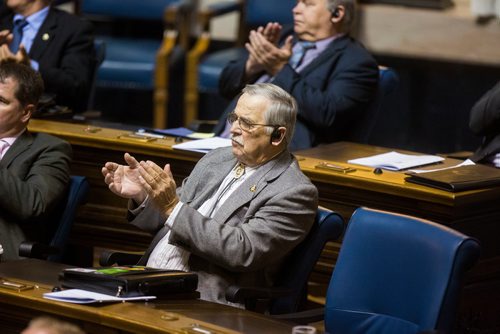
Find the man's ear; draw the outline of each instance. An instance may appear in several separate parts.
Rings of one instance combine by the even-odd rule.
[[[281,144],[285,139],[286,131],[287,131],[285,127],[279,127],[274,130],[272,135],[271,136],[271,145],[277,146]]]
[[[27,104],[23,109],[23,114],[21,120],[26,123],[28,122],[32,115],[35,111],[36,108],[34,104]]]
[[[336,7],[332,13],[331,18],[332,23],[336,24],[337,23],[341,22],[343,20],[345,13],[345,7],[341,5],[340,5]]]

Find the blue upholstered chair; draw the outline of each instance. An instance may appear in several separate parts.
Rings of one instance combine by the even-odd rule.
[[[249,311],[268,312],[272,314],[282,314],[299,311],[307,296],[307,283],[309,276],[318,260],[325,245],[329,241],[334,241],[340,238],[344,230],[344,222],[340,214],[324,209],[318,209],[314,224],[305,240],[295,248],[282,267],[274,287],[266,288],[234,285],[229,287],[226,292],[226,299],[231,302],[243,303]],[[100,257],[100,266],[136,264],[143,254],[104,251]]]
[[[80,7],[80,13],[97,25],[101,24],[107,28],[99,30],[96,38],[103,41],[106,45],[106,55],[97,75],[97,87],[104,88],[116,88],[130,90],[151,91],[153,96],[153,126],[161,128],[166,127],[168,98],[169,66],[178,35],[180,44],[187,49],[189,21],[187,16],[192,0],[82,0]],[[160,26],[154,34],[139,34],[132,36],[123,36],[120,32],[126,29],[135,32],[146,30],[145,26]]]
[[[399,84],[399,76],[393,68],[383,66],[379,66],[379,80],[376,94],[368,109],[364,115],[358,119],[356,123],[351,129],[349,138],[347,140],[355,142],[369,144],[374,129],[377,122],[384,122],[384,108],[387,108],[390,99],[396,97],[395,93]]]
[[[102,40],[97,39],[94,41],[95,59],[95,69],[92,75],[91,87],[87,107],[88,110],[92,110],[94,109],[96,89],[97,75],[99,69],[103,62],[105,58],[106,52],[106,43]]]
[[[223,69],[229,61],[240,58],[245,54],[244,43],[248,38],[249,31],[259,26],[263,26],[269,22],[278,22],[282,24],[289,24],[293,23],[292,8],[296,5],[296,0],[281,0],[277,1],[261,0],[238,0],[240,1],[222,2],[216,3],[199,12],[199,21],[203,31],[194,47],[188,54],[186,66],[186,87],[184,112],[185,116],[184,121],[185,125],[189,125],[194,120],[198,118],[199,93],[218,94],[218,85],[219,77]],[[237,41],[234,47],[206,54],[210,44],[210,24],[212,19],[231,12],[239,12],[240,16]]]
[[[307,297],[307,284],[309,276],[320,256],[325,245],[329,241],[334,241],[340,238],[344,230],[344,223],[342,217],[338,214],[328,210],[318,209],[314,224],[305,240],[295,248],[282,267],[274,287],[270,289],[250,287],[230,286],[226,292],[226,299],[231,302],[235,302],[244,303],[247,309],[257,311],[266,311],[272,314],[284,314],[298,311]]]
[[[78,207],[85,202],[89,191],[89,184],[86,178],[82,176],[71,176],[68,192],[65,204],[61,213],[60,217],[49,245],[44,244],[37,242],[22,242],[19,248],[19,255],[23,257],[46,259],[53,262],[61,262],[65,254],[64,254],[69,236],[75,217]]]
[[[425,220],[399,214],[360,208],[353,215],[347,228],[326,297],[325,320],[325,328],[328,333],[361,334],[383,333],[388,334],[412,334],[424,331],[438,331],[442,333],[452,333],[460,290],[464,280],[465,272],[479,259],[480,247],[476,240],[447,227]]]

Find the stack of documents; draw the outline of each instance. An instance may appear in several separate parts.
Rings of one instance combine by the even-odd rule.
[[[413,155],[403,154],[393,151],[390,152],[357,159],[349,160],[348,163],[384,169],[397,171],[410,168],[436,163],[444,160],[443,157],[432,155]]]
[[[185,150],[206,153],[213,149],[221,147],[231,146],[231,139],[216,137],[210,138],[195,140],[178,144],[171,146],[175,149]]]

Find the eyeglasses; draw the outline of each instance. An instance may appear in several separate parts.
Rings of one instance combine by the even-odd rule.
[[[236,121],[238,121],[238,124],[240,128],[244,131],[252,131],[255,126],[261,126],[277,128],[279,125],[253,123],[239,116],[233,112],[232,112],[227,116],[227,120],[230,125],[231,125]]]

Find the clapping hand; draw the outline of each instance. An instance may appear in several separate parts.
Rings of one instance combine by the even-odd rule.
[[[265,28],[261,27],[250,32],[249,42],[244,45],[250,54],[247,61],[245,70],[248,77],[260,71],[264,71],[273,76],[277,74],[287,63],[292,53],[292,36],[288,36],[282,47],[277,46],[282,27],[277,23],[268,23]]]
[[[14,55],[10,49],[8,44],[2,44],[1,41],[2,38],[0,34],[0,61],[7,60],[14,60],[15,62],[24,64],[28,66],[30,65],[30,59],[26,50],[23,44],[19,45],[19,49]]]
[[[167,216],[169,216],[179,200],[176,193],[176,186],[175,181],[171,172],[169,163],[163,169],[152,161],[141,161],[139,169],[141,183],[143,187],[155,206],[157,206],[160,211]]]
[[[4,30],[0,31],[0,45],[4,45],[5,44],[7,45],[11,43],[13,39],[13,34],[8,30]]]
[[[124,158],[127,164],[128,165],[122,165],[112,162],[107,162],[102,169],[102,173],[104,177],[104,181],[112,192],[124,198],[131,198],[138,204],[142,203],[148,194],[144,189],[140,180],[139,163],[134,157],[127,153],[125,153]]]

